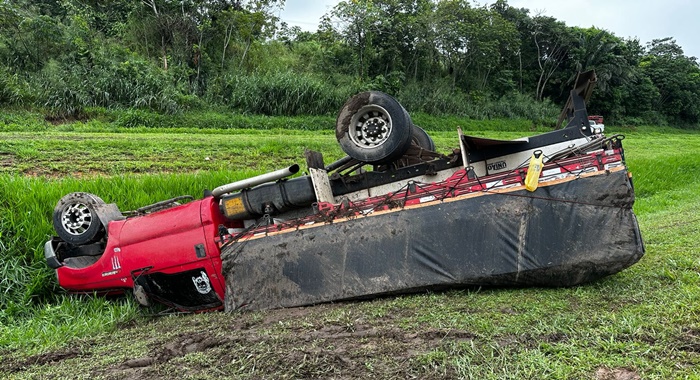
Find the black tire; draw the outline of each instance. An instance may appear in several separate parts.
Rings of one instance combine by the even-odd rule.
[[[432,138],[428,135],[426,131],[419,126],[413,125],[412,128],[412,134],[411,139],[413,144],[417,146],[426,150],[434,152],[436,147]]]
[[[56,232],[61,239],[70,244],[79,245],[95,242],[101,239],[104,235],[104,229],[96,211],[96,207],[105,203],[102,199],[89,193],[79,192],[71,193],[61,198],[55,208],[53,214],[53,225]]]
[[[377,164],[390,163],[404,155],[411,143],[412,125],[410,117],[398,101],[384,93],[375,91],[359,93],[349,99],[342,108],[337,119],[336,128],[336,137],[343,151],[351,157],[360,161],[371,164]]]

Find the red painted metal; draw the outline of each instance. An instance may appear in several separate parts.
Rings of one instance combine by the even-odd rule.
[[[239,227],[236,222],[227,221],[220,213],[217,203],[212,196],[151,214],[110,222],[106,250],[95,264],[82,268],[63,266],[57,269],[59,284],[70,292],[83,293],[89,292],[108,293],[116,293],[133,288],[135,276],[148,272],[157,272],[172,274],[203,267],[206,271],[212,287],[223,302],[224,296],[224,283],[221,274],[220,250],[215,241],[218,235],[218,226]],[[194,247],[199,244],[204,244],[206,257],[198,257]]]

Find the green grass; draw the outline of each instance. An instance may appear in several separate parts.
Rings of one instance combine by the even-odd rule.
[[[0,146],[0,173],[31,175],[62,176],[68,174],[79,177],[97,174],[150,173],[231,170],[242,168],[253,170],[264,170],[278,166],[282,167],[303,157],[304,148],[324,151],[328,160],[337,159],[342,155],[331,134],[293,132],[278,130],[265,132],[253,131],[224,134],[201,134],[176,132],[168,133],[155,133],[151,129],[147,133],[13,132],[4,134]]]
[[[196,331],[224,339],[223,347],[189,353],[153,366],[153,373],[205,378],[223,375],[246,377],[343,377],[343,362],[332,361],[329,353],[340,352],[361,364],[361,375],[387,378],[394,374],[424,378],[456,377],[482,379],[561,378],[594,379],[600,371],[629,370],[645,379],[700,378],[700,176],[700,134],[669,130],[660,133],[650,128],[624,129],[626,154],[637,194],[635,208],[648,252],[640,262],[619,274],[591,284],[561,289],[474,289],[388,298],[364,302],[308,308],[302,317],[285,311],[230,315],[224,313],[154,319],[148,315],[156,310],[139,309],[131,299],[106,300],[98,297],[77,297],[61,295],[52,272],[44,265],[42,245],[51,232],[50,219],[53,206],[62,195],[74,191],[91,191],[127,210],[184,193],[199,196],[202,190],[295,162],[303,164],[300,158],[305,147],[324,152],[327,162],[342,155],[331,132],[274,130],[266,132],[256,130],[198,133],[186,129],[97,131],[75,124],[73,129],[50,127],[37,132],[0,132],[0,213],[0,359],[9,363],[25,363],[31,355],[72,350],[76,346],[80,354],[74,359],[36,364],[17,374],[0,365],[0,374],[19,377],[92,377],[96,366],[117,365],[129,359],[152,355],[169,342]],[[313,338],[318,331],[330,330],[351,333],[372,328],[388,332],[386,336],[352,338],[341,342],[340,338]],[[517,124],[500,131],[472,131],[492,138],[514,138],[529,134],[529,126]],[[455,132],[431,132],[440,151],[446,152],[456,145]],[[246,338],[245,331],[255,332],[255,337]],[[270,363],[292,363],[281,368]],[[81,359],[89,353],[95,361]]]
[[[37,111],[0,110],[0,132],[92,132],[123,133],[172,132],[206,134],[247,134],[253,131],[278,131],[283,130],[292,133],[299,131],[318,131],[322,133],[332,133],[335,127],[336,116],[300,116],[296,117],[251,115],[222,111],[195,111],[179,114],[162,114],[140,110],[109,110],[101,108],[92,108],[87,111],[87,119],[82,121],[61,120],[55,125],[44,120],[43,115]],[[449,116],[439,117],[421,113],[412,113],[412,121],[428,131],[455,131],[458,126],[471,131],[506,131],[527,132],[548,130],[541,125],[527,119],[477,119],[459,116]]]

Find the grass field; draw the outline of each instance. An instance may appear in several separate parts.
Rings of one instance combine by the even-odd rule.
[[[700,378],[700,176],[700,133],[648,129],[624,130],[627,161],[633,174],[637,200],[635,206],[648,252],[639,263],[617,275],[586,285],[561,289],[472,289],[386,298],[365,302],[329,304],[313,307],[241,314],[158,315],[158,309],[141,309],[129,298],[113,300],[61,295],[51,271],[44,265],[42,247],[51,230],[50,216],[57,199],[71,191],[90,191],[126,210],[181,194],[201,195],[202,190],[296,162],[300,164],[304,148],[322,151],[328,162],[342,155],[330,130],[241,129],[217,130],[132,128],[109,130],[79,124],[72,127],[43,127],[24,133],[13,127],[0,132],[0,346],[0,377],[6,378],[329,378],[446,378],[501,379],[671,379]],[[446,152],[457,144],[454,132],[432,131],[438,150]],[[527,126],[519,126],[520,132],[479,131],[480,136],[514,139],[532,133]]]

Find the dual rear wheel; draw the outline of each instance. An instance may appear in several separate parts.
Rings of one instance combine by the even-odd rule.
[[[413,143],[424,149],[434,151],[435,146],[432,140],[422,128],[413,125],[409,114],[397,100],[386,94],[375,90],[358,94],[349,99],[342,107],[337,119],[336,128],[336,137],[343,151],[351,157],[365,163],[374,164],[387,164],[397,160],[402,157]]]

